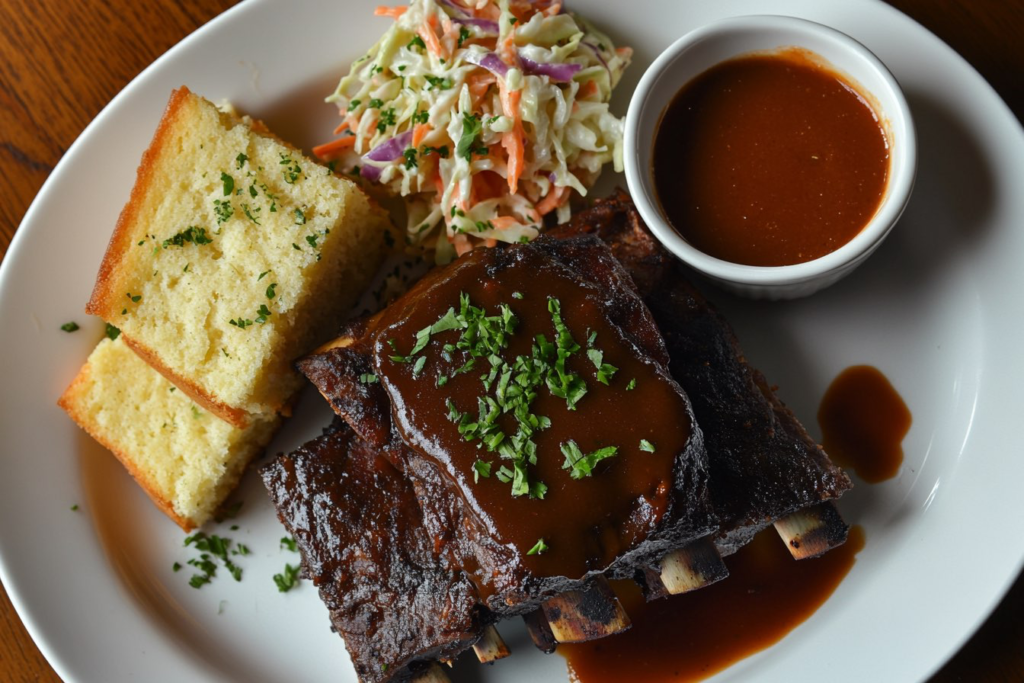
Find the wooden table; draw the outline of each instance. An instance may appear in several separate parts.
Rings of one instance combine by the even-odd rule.
[[[0,249],[1,259],[32,199],[68,147],[98,112],[140,71],[186,35],[233,4],[234,0],[165,0],[141,3],[124,0],[4,0],[0,15],[0,117]],[[1024,119],[1024,51],[1019,47],[1024,36],[1024,4],[1013,0],[892,0],[892,4],[908,13],[966,57],[1007,101],[1019,119]],[[972,639],[933,679],[933,683],[964,681],[984,683],[1024,680],[1024,580],[1021,576],[996,611]],[[0,586],[0,681],[59,681],[26,632]]]

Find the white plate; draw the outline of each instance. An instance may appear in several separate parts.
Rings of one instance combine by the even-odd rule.
[[[803,301],[767,305],[719,297],[749,354],[810,426],[827,383],[849,364],[873,363],[889,376],[914,413],[899,477],[879,486],[860,486],[842,502],[846,518],[866,528],[867,543],[851,573],[823,608],[779,644],[728,669],[714,680],[916,680],[934,671],[978,626],[1014,579],[1024,558],[1024,508],[1019,489],[1024,473],[1019,443],[1024,370],[1021,349],[1024,236],[1024,136],[1016,120],[983,79],[949,48],[905,16],[879,2],[796,0],[714,3],[579,1],[575,4],[637,54],[616,101],[620,113],[642,70],[664,46],[690,29],[727,15],[770,13],[795,15],[833,26],[866,44],[892,69],[907,94],[920,130],[920,174],[914,197],[898,228],[871,261],[838,286]],[[346,654],[310,584],[279,595],[270,577],[295,557],[277,547],[282,531],[256,477],[246,477],[238,532],[227,534],[253,547],[241,584],[223,576],[199,592],[171,564],[186,559],[181,533],[157,512],[109,454],[86,438],[54,404],[101,334],[101,324],[81,313],[112,227],[133,182],[135,169],[172,88],[183,84],[213,99],[228,98],[305,148],[328,137],[336,116],[321,100],[353,59],[386,28],[388,20],[371,16],[376,0],[249,1],[227,13],[175,47],[117,96],[67,153],[27,213],[0,272],[0,435],[0,576],[29,631],[65,681],[354,681]],[[464,679],[563,681],[565,661],[536,653],[517,629],[504,629],[516,654],[491,669],[461,661],[454,674]],[[274,448],[286,450],[313,436],[329,417],[323,402],[309,394]],[[58,328],[73,319],[84,327],[73,335]]]

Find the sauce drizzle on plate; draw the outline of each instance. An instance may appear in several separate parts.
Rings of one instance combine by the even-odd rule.
[[[580,645],[561,645],[557,651],[567,657],[571,680],[587,683],[610,683],[618,681],[675,682],[702,680],[752,654],[773,645],[811,616],[831,595],[851,569],[866,540],[862,527],[852,526],[847,543],[818,558],[796,562],[774,532],[769,529],[726,560],[731,575],[719,583],[696,592],[646,603],[635,583],[620,581],[614,586],[634,624],[626,633]]]
[[[902,398],[886,377],[876,367],[865,365],[849,367],[837,376],[826,391],[819,408],[818,419],[823,435],[822,445],[832,460],[841,466],[853,470],[866,483],[878,483],[896,476],[903,461],[902,441],[911,426],[912,416]]]

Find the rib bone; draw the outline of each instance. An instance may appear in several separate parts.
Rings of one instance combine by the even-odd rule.
[[[670,552],[660,562],[660,580],[668,594],[675,595],[695,590],[718,581],[728,576],[728,570],[713,542],[706,538],[690,544],[681,549]]]
[[[632,623],[605,578],[598,576],[587,590],[566,592],[550,599],[541,606],[556,642],[561,643],[582,642],[615,634],[628,629]]]
[[[474,651],[480,663],[485,664],[491,664],[510,655],[510,651],[500,635],[494,625],[489,625],[484,630],[479,641],[473,645]]]
[[[538,609],[523,616],[524,623],[525,623],[531,638],[536,647],[546,654],[550,654],[554,652],[557,646],[557,642],[549,624],[542,610]]]
[[[411,683],[450,683],[450,679],[441,667],[437,662],[432,662],[428,667],[417,674],[411,679]]]
[[[816,557],[846,542],[849,528],[840,515],[833,502],[829,501],[798,510],[775,522],[774,526],[787,545],[793,557],[798,560]]]

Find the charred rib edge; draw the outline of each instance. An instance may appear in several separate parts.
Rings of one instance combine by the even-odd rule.
[[[846,542],[849,529],[832,501],[829,501],[798,510],[774,522],[775,528],[788,547],[793,557],[798,560],[816,557]]]
[[[556,642],[561,643],[583,642],[612,635],[627,630],[631,625],[630,619],[604,577],[597,577],[585,591],[570,591],[551,598],[542,605],[542,610]]]

